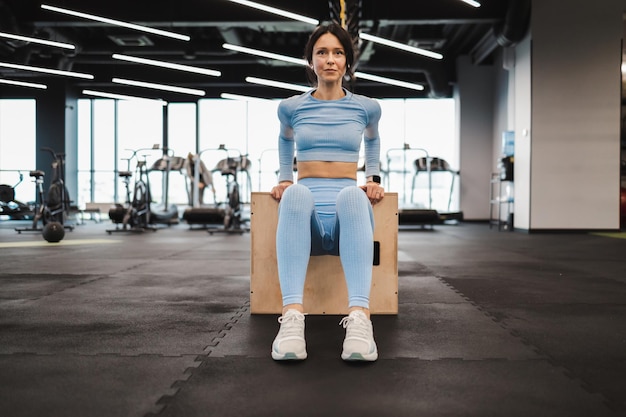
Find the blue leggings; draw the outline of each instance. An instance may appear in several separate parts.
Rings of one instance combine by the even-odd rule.
[[[373,237],[374,221],[371,203],[362,189],[356,186],[356,180],[347,179],[305,178],[285,190],[279,205],[279,214],[276,239],[277,251],[278,271],[283,300],[283,305],[292,304],[302,304],[305,280],[309,257],[326,254],[340,256],[347,286],[349,307],[357,306],[368,308],[371,285],[373,257]]]

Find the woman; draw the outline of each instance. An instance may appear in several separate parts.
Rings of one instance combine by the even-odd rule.
[[[369,302],[373,257],[373,230],[374,226],[372,206],[384,197],[379,174],[380,146],[378,123],[381,113],[380,105],[372,99],[354,94],[343,88],[342,82],[346,73],[351,77],[355,56],[351,36],[340,26],[333,23],[318,27],[311,35],[305,49],[305,57],[309,64],[308,71],[316,86],[309,92],[283,100],[277,109],[280,123],[279,146],[279,184],[271,189],[271,195],[280,202],[276,241],[279,279],[283,298],[283,312],[279,319],[280,329],[272,345],[272,357],[276,360],[304,360],[307,356],[304,334],[303,293],[309,256],[328,254],[340,256],[347,283],[349,315],[339,322],[347,330],[341,357],[345,360],[375,361],[378,355],[369,314]],[[366,184],[358,188],[356,181],[360,143],[364,143]],[[293,183],[294,146],[297,151],[298,184]]]

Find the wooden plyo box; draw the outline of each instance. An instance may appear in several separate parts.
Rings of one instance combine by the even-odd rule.
[[[252,314],[280,314],[282,310],[282,299],[278,276],[275,238],[278,218],[278,204],[268,192],[251,192],[251,272],[250,301]],[[379,248],[378,252],[379,264],[373,266],[372,286],[370,297],[370,313],[375,314],[386,314],[393,315],[398,313],[398,251],[397,247],[398,229],[398,193],[385,193],[383,200],[374,206],[375,225],[374,240]],[[306,313],[313,314],[346,315],[348,308],[347,288],[339,256],[323,255],[310,257],[305,285],[303,305]]]

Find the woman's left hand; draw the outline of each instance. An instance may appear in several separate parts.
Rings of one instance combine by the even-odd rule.
[[[379,184],[375,182],[367,182],[367,184],[361,187],[365,192],[371,203],[373,205],[381,201],[384,197],[384,188]]]

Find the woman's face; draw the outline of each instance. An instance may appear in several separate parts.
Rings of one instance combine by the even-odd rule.
[[[314,43],[311,66],[317,77],[319,83],[341,83],[342,78],[346,72],[346,57],[344,49],[342,45],[336,36],[330,33],[325,33]]]

